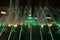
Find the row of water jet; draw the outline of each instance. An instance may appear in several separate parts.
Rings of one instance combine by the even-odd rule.
[[[59,22],[55,20],[52,14],[53,13],[58,16],[59,17],[59,14],[58,13],[54,8],[50,7],[48,7],[54,11],[55,12],[51,12],[47,7],[47,9],[52,17],[53,21],[54,19],[54,25],[55,23],[58,29],[57,33],[60,33],[60,25],[59,27],[60,23]],[[59,20],[59,18],[57,19]],[[56,13],[57,13],[58,14],[56,14]]]
[[[10,6],[9,6],[9,11],[8,11],[9,14],[8,14],[8,16],[6,17],[5,22],[6,24],[11,24],[9,22],[12,22],[12,24],[16,24],[16,21],[18,24],[22,23],[21,25],[24,23],[23,21],[26,19],[27,14],[29,14],[30,13],[31,15],[32,11],[31,10],[32,8],[29,9],[29,7],[27,8],[26,6],[24,11],[23,18],[19,19],[20,17],[19,17],[19,13],[21,13],[22,14],[21,11],[19,11],[18,7],[16,7],[18,5],[16,3],[15,10],[13,10],[13,6],[11,4],[12,3],[12,0],[10,0]],[[44,9],[41,7],[40,8],[38,7],[39,9],[35,8],[35,11],[36,11],[35,14],[37,14],[36,17],[39,19],[37,20],[38,21],[37,24],[41,25],[41,24],[47,23],[48,24],[48,22],[46,18],[43,17],[46,17],[46,14],[45,11],[47,11],[45,10],[46,8]],[[31,23],[30,22],[28,22],[29,24],[28,25],[30,27],[30,40],[32,40],[32,27],[31,27]],[[8,37],[8,40],[10,40],[10,37],[11,37],[12,31],[14,28],[13,28],[13,25],[10,32],[9,37]],[[19,40],[21,39],[21,35],[22,33],[21,32],[22,32],[22,25],[20,30],[20,34],[19,34]],[[52,38],[52,40],[54,40],[50,28],[49,28],[50,34],[51,34],[51,38]],[[42,32],[41,32],[41,28],[40,28],[41,40],[43,40]],[[1,34],[2,34],[4,27],[2,28]],[[1,21],[3,22],[2,20],[4,19],[1,19]],[[34,17],[34,14],[33,14],[33,17]],[[21,19],[23,19],[23,21]],[[38,12],[37,11],[38,10]],[[20,15],[20,16],[22,16]],[[12,7],[11,6],[12,6]],[[37,10],[36,10],[37,9]],[[25,15],[26,15],[26,16]],[[42,18],[43,18],[43,19]],[[42,20],[43,20],[43,21]],[[18,21],[18,22],[17,22]],[[22,22],[21,21],[22,21]],[[19,23],[18,22],[19,22]],[[23,22],[23,23],[22,22]]]
[[[60,26],[59,25],[60,25],[59,21],[60,22],[60,18],[59,17],[60,17],[58,12],[57,12],[58,10],[54,9],[55,8],[49,7],[50,9],[52,9],[54,12],[53,13],[58,16],[57,20],[54,19],[54,17],[53,17],[53,19],[55,21],[55,24],[57,25],[58,30],[57,33],[60,33]],[[51,11],[51,14],[53,16]],[[57,14],[56,14],[57,13]],[[58,21],[57,21],[58,20]]]
[[[11,11],[12,11],[11,7],[12,9],[12,4],[11,6],[12,0],[10,0],[10,3],[8,12],[8,16],[4,17],[5,16],[1,16],[4,18],[2,18],[3,22],[2,20],[3,24],[6,24],[8,20],[9,16],[10,17],[12,13]],[[0,37],[1,36],[5,27],[6,26],[4,26],[1,31],[0,33]]]
[[[46,0],[46,6],[44,7],[45,15],[48,16],[52,18],[50,19],[51,21],[50,22],[46,18],[47,24],[49,24],[50,23],[51,25],[48,25],[49,30],[52,40],[55,40],[54,37],[50,28],[53,24],[56,24],[56,20],[54,18],[52,14],[54,13],[49,10],[52,9],[53,11],[56,9],[53,10],[52,6],[51,8],[49,7],[49,3],[48,0]],[[55,11],[55,12],[57,12]],[[50,9],[49,8],[50,8]],[[55,14],[55,13],[54,14]]]
[[[36,11],[36,15],[38,19],[37,22],[38,22],[38,25],[42,25],[43,22],[41,18],[45,19],[43,17],[43,15],[42,15],[42,10],[41,10],[41,7],[39,7],[39,9],[38,8],[35,8]],[[41,40],[43,40],[42,31],[40,26],[40,35],[41,35]],[[41,18],[40,18],[41,17]]]
[[[37,16],[36,17],[39,19],[37,20],[39,23],[37,24],[46,23],[44,21],[46,21],[44,17],[46,17],[44,9],[41,8],[40,6],[40,10],[42,10],[42,12],[37,12]],[[14,12],[12,11],[13,13],[8,17],[12,18],[11,20],[14,19],[13,24],[15,24],[17,20],[19,20],[19,17],[18,17],[20,11],[18,11],[16,12],[15,10]],[[29,11],[27,10],[27,11],[24,11],[25,15],[26,15],[26,13],[31,13],[31,10],[30,10],[31,8],[29,9]],[[12,14],[14,14],[15,13],[15,15],[14,18],[13,17],[11,17],[11,15],[13,16]],[[43,18],[44,21],[42,21],[42,19],[41,20],[39,20],[40,19],[40,17]],[[42,13],[40,14],[41,16],[38,16],[39,13]],[[30,36],[30,40],[32,40],[31,36]],[[43,38],[41,37],[41,40],[43,40]],[[26,19],[26,16],[25,19],[23,18],[24,20]],[[29,24],[29,27],[30,27],[30,24]],[[20,35],[21,35],[21,32],[20,32]],[[41,30],[40,33],[41,33]],[[29,34],[32,35],[32,34]],[[27,12],[25,13],[25,12]],[[16,13],[18,13],[16,14]],[[9,21],[7,20],[9,22]],[[28,8],[27,8],[28,9]],[[15,19],[14,18],[15,18]],[[31,29],[32,30],[32,29]],[[50,30],[50,29],[49,29]],[[32,32],[32,31],[31,31]],[[10,34],[11,35],[11,34]],[[20,37],[19,37],[20,38]],[[20,39],[19,40],[20,40]]]
[[[18,9],[19,6],[17,2],[18,2],[20,1],[16,0],[16,3],[14,8],[16,9],[14,11],[13,9],[12,17],[14,21],[13,22],[13,26],[12,24],[11,30],[8,37],[8,40],[10,40],[10,38],[12,34],[13,31],[12,31],[14,28],[15,23],[16,25],[17,18],[19,21],[19,7]]]
[[[50,22],[48,22],[48,20],[46,19],[47,16],[46,15],[48,14],[48,10],[47,11],[45,7],[44,8],[40,7],[40,9],[37,9],[36,11],[39,11],[37,12],[37,18],[38,18],[38,21],[37,21],[39,25],[49,24]],[[49,30],[52,40],[54,40],[50,27],[48,27],[49,28]],[[40,28],[41,40],[43,40],[42,32],[41,29],[43,29],[41,28],[42,26]],[[49,14],[50,16],[51,14]],[[43,18],[42,20],[41,18]],[[39,13],[40,13],[40,16]],[[40,11],[40,10],[42,10]],[[40,18],[40,17],[42,17]],[[54,20],[53,21],[54,22]],[[40,20],[39,19],[40,19]],[[52,20],[52,19],[51,19]],[[44,20],[44,21],[43,21]]]
[[[40,21],[39,25],[41,26],[40,29],[41,40],[45,40],[43,38],[42,30],[43,26],[44,25],[48,22],[46,22],[46,18],[44,17],[46,17],[44,9],[42,7],[38,7],[37,9],[38,13],[40,13],[40,15],[38,14],[36,15],[40,18],[39,19],[38,21]],[[39,15],[39,16],[38,16],[38,15]]]
[[[36,16],[37,15],[38,20],[37,21],[40,26],[40,30],[41,40],[45,40],[43,38],[42,31],[43,25],[44,25],[47,23],[46,20],[45,16],[46,18],[45,12],[42,7],[37,7],[35,8],[37,12]]]
[[[23,23],[28,24],[28,26],[30,29],[30,40],[32,40],[32,29],[31,25],[32,21],[31,22],[32,17],[30,16],[33,16],[28,14],[32,14],[32,7],[30,7],[31,0],[27,0],[28,4],[27,2],[27,8],[24,12],[23,19],[26,21]],[[27,18],[27,16],[28,16],[28,17]],[[24,19],[24,17],[25,17],[25,18]]]
[[[20,24],[21,23],[21,29],[20,29],[19,40],[21,39],[21,35],[22,33],[21,32],[22,32],[22,25],[24,22],[23,22],[26,19],[27,14],[29,14],[30,13],[31,14],[32,12],[31,10],[32,8],[29,9],[29,7],[28,8],[26,6],[23,14],[23,18],[21,18],[19,17],[19,13],[21,13],[20,15],[21,16],[22,13],[21,13],[21,11],[20,12],[18,7],[18,1],[16,0],[16,6],[14,7],[15,8],[15,10],[13,9],[13,5],[12,4],[13,3],[12,0],[10,0],[9,10],[8,10],[8,16],[6,16],[5,18],[2,19],[2,17],[0,21],[2,21],[4,24],[11,24],[12,23],[13,25],[17,23],[17,24]],[[37,24],[41,25],[41,24],[47,23],[48,24],[48,22],[47,19],[43,17],[46,17],[46,13],[45,13],[46,10],[45,9],[46,9],[46,6],[45,9],[44,9],[40,7],[40,8],[38,7],[39,9],[35,8],[35,10],[36,11],[35,14],[38,14],[36,16],[39,19],[37,20],[38,21]],[[32,40],[32,27],[31,27],[31,23],[30,22],[28,22],[29,24],[28,24],[28,27],[30,27],[30,40]],[[12,31],[14,29],[13,26],[11,27],[11,31],[10,31],[9,37],[8,37],[8,40],[10,40],[10,38],[12,33]],[[53,35],[52,35],[50,27],[49,27],[50,35],[51,35],[52,40],[54,40]],[[41,32],[41,27],[40,27],[41,40],[43,40],[42,32]],[[4,30],[5,26],[2,28],[0,35],[2,35],[3,31]],[[33,17],[34,17],[34,14],[33,14]],[[5,22],[3,20],[5,20]],[[38,10],[38,12],[37,11]],[[52,15],[50,14],[52,16]],[[28,4],[29,5],[29,4]],[[37,9],[37,10],[36,10]],[[26,16],[25,16],[26,15]],[[4,17],[4,16],[3,16]],[[42,18],[43,18],[43,19]],[[22,21],[22,22],[21,21]]]
[[[23,20],[22,15],[21,9],[17,11],[15,11],[14,15],[15,13],[14,17],[13,26],[12,24],[11,30],[9,35],[8,40],[10,40],[11,35],[13,31],[12,31],[14,28],[14,24],[17,28],[17,25],[21,25],[21,27],[19,35],[19,40],[21,39],[22,29]],[[23,8],[23,7],[22,6],[22,8]]]
[[[23,23],[27,24],[30,29],[30,40],[32,40],[32,32],[31,21],[30,22],[31,18],[28,18],[28,15],[33,13],[30,11],[32,11],[30,7],[26,10],[25,17],[27,18],[23,19],[26,21]]]
[[[44,11],[48,14],[53,18],[53,17],[50,12],[48,8],[46,7],[44,7]],[[49,30],[52,40],[54,40],[50,27],[49,25],[48,29],[49,27]],[[49,23],[47,19],[46,18],[47,21],[47,25]],[[53,21],[54,23],[54,20]],[[53,24],[53,23],[52,22],[52,24]]]

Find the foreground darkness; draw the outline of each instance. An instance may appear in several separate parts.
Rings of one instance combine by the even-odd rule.
[[[42,26],[34,25],[36,26],[31,26],[32,28],[32,40],[41,40],[40,27]],[[21,40],[30,40],[30,30],[27,25],[24,26],[23,24],[22,28],[23,27],[22,33],[21,36]],[[42,34],[43,40],[52,40],[51,35],[49,32],[49,29],[47,25],[46,24],[42,30],[41,28],[42,32],[41,30]],[[56,32],[58,31],[58,29],[56,25],[54,25],[50,27],[54,40],[60,40],[60,34]],[[16,30],[14,31],[13,31],[11,36],[10,39],[11,40],[19,40],[19,36],[20,28],[21,26],[16,27],[18,28],[13,28]],[[11,28],[7,27],[6,26],[7,30],[4,31],[2,35],[1,37],[0,35],[0,40],[8,40],[9,33],[11,30]],[[1,27],[0,29],[1,31]]]

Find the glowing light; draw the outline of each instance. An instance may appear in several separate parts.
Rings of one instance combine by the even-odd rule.
[[[58,24],[57,25],[60,29],[60,24]]]
[[[58,28],[59,29],[56,33],[60,34],[60,24],[58,23],[56,24]]]
[[[33,15],[29,14],[30,17]]]
[[[5,26],[5,24],[1,24],[1,26]]]
[[[51,25],[53,24],[48,24],[49,27],[53,26]]]
[[[30,13],[27,18],[24,22],[31,24],[34,24],[32,23],[36,22],[33,18],[33,16],[32,18]]]
[[[7,25],[10,27],[13,25],[9,24]]]
[[[60,25],[59,26],[60,28]]]
[[[51,17],[44,17],[47,19],[51,19]]]
[[[33,19],[37,19],[39,18],[35,18]]]
[[[32,23],[30,22],[35,22],[35,20],[27,20],[24,22],[29,22]]]
[[[31,17],[27,17],[27,19],[34,19]]]
[[[17,27],[17,24],[12,25],[15,27]]]
[[[1,14],[8,14],[6,12],[2,11],[1,10]]]
[[[44,25],[41,25],[41,27],[42,29]]]
[[[34,22],[33,25],[36,25]]]

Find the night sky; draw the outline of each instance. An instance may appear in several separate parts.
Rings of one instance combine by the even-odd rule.
[[[60,0],[48,0],[49,4],[49,6],[56,7],[60,7]],[[39,0],[31,0],[30,5],[36,6],[41,4],[42,5],[41,3],[45,4],[47,2],[44,0],[42,0],[43,2],[40,1],[39,3]],[[11,0],[0,0],[0,6],[9,6],[9,1]],[[19,3],[19,5],[27,5],[27,0],[20,0]],[[16,0],[14,0],[14,1],[15,1]]]

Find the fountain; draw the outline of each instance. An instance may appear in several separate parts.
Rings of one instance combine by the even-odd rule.
[[[55,9],[51,8],[49,9],[47,6],[42,7],[42,6],[36,6],[34,7],[34,10],[32,9],[33,7],[32,6],[30,6],[30,0],[28,0],[29,3],[27,4],[28,5],[23,7],[23,6],[19,6],[19,0],[16,0],[16,2],[15,3],[13,3],[13,0],[10,0],[10,3],[9,3],[9,8],[7,13],[7,16],[2,16],[3,18],[0,18],[0,28],[2,29],[0,30],[0,38],[4,32],[4,31],[8,30],[7,27],[10,28],[9,35],[8,35],[8,39],[7,40],[11,40],[12,35],[14,32],[17,33],[18,36],[18,40],[21,40],[23,34],[23,30],[24,30],[23,25],[25,26],[25,25],[28,25],[28,29],[29,29],[29,40],[33,40],[33,36],[32,35],[33,35],[33,31],[32,31],[34,27],[33,26],[39,26],[39,34],[41,35],[39,36],[41,39],[38,40],[46,40],[44,39],[44,35],[43,34],[46,31],[44,30],[45,28],[44,28],[46,24],[48,26],[47,28],[48,28],[47,35],[48,33],[48,32],[51,38],[51,40],[56,40],[54,39],[54,36],[52,32],[52,29],[51,28],[53,24],[56,24],[57,25],[58,30],[57,33],[59,33],[60,34],[60,24],[57,23],[54,17],[53,17],[53,14],[54,12],[53,13],[50,11],[50,9],[55,10]],[[17,28],[19,28],[18,33],[16,31]],[[14,39],[14,36],[12,40],[16,40]],[[32,12],[32,10],[34,11]],[[18,27],[19,24],[19,27]],[[13,35],[16,36],[16,35]],[[14,5],[16,5],[14,6]],[[47,4],[48,5],[48,4]],[[58,14],[57,15],[58,15]],[[33,26],[32,26],[33,25]],[[46,29],[47,30],[47,29]],[[37,34],[36,34],[37,35]]]

